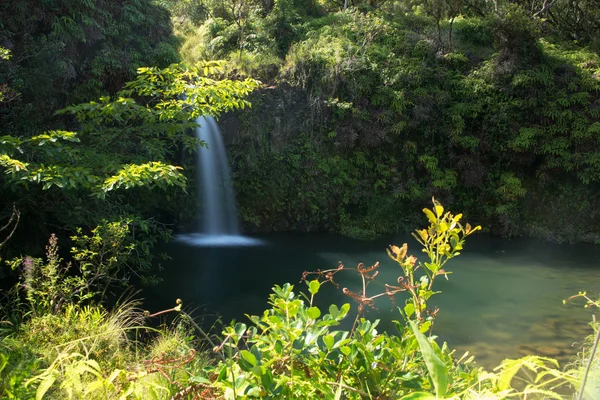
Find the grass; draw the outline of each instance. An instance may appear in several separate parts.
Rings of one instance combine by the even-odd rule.
[[[110,399],[122,397],[129,399],[156,399],[171,398],[174,394],[195,388],[191,377],[199,375],[201,370],[211,362],[194,336],[192,328],[185,318],[177,318],[171,324],[162,326],[158,329],[148,326],[144,312],[139,307],[139,302],[128,301],[110,312],[98,305],[79,306],[67,305],[61,313],[31,317],[16,330],[2,338],[0,342],[0,397],[24,399],[41,396],[45,399]]]

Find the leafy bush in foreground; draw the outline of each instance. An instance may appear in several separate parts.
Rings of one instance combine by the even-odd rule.
[[[315,298],[324,282],[335,283],[335,275],[348,269],[342,265],[334,270],[316,272],[318,279],[308,280],[309,272],[304,275],[309,294],[295,295],[292,285],[275,286],[269,302],[271,307],[260,316],[249,316],[253,326],[235,323],[224,329],[222,343],[214,349],[221,353],[223,361],[216,367],[213,389],[227,399],[248,398],[415,399],[448,399],[563,398],[559,391],[573,382],[573,375],[559,371],[556,361],[542,357],[528,356],[518,360],[506,360],[492,374],[474,366],[467,354],[457,359],[445,343],[440,347],[430,331],[437,311],[427,308],[428,299],[435,294],[433,284],[437,276],[450,274],[442,268],[448,260],[460,254],[466,237],[478,229],[460,223],[461,215],[451,215],[435,200],[433,210],[424,209],[429,222],[428,228],[416,231],[414,235],[423,247],[427,261],[418,262],[414,256],[407,256],[407,244],[401,247],[391,246],[387,254],[401,266],[401,274],[395,285],[386,284],[383,293],[370,294],[369,285],[377,275],[379,263],[369,267],[359,264],[355,270],[362,279],[362,292],[355,293],[344,287],[343,292],[358,303],[358,312],[351,330],[334,329],[350,312],[350,303],[339,307],[331,305],[326,313],[315,305]],[[370,321],[360,316],[364,308],[373,307],[376,298],[386,296],[394,301],[394,296],[402,292],[409,294],[405,304],[398,308],[402,322],[395,322],[396,334],[377,332],[378,320]],[[518,378],[524,378],[519,385],[511,386]]]

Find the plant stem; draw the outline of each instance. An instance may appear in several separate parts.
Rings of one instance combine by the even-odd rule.
[[[189,320],[200,334],[205,338],[212,347],[214,349],[218,349],[218,347],[212,340],[208,334],[194,321],[192,317],[186,314],[185,314],[189,319]],[[225,362],[226,360],[224,356],[221,352],[222,351],[214,351],[218,356],[221,360]]]
[[[600,339],[600,325],[597,330],[594,342],[588,361],[584,375],[581,388],[578,396],[577,400],[581,400],[583,399],[583,395],[586,383],[593,359],[598,346],[598,343]]]

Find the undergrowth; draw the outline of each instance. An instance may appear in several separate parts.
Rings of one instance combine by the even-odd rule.
[[[434,200],[432,209],[423,209],[429,225],[412,233],[422,248],[423,258],[411,255],[407,245],[388,247],[387,254],[397,263],[398,279],[394,282],[377,282],[380,265],[348,267],[341,264],[336,268],[303,273],[306,291],[297,291],[292,284],[275,285],[269,299],[269,308],[260,315],[248,316],[249,323],[235,321],[224,327],[221,334],[207,333],[184,311],[179,299],[173,308],[152,313],[144,311],[136,301],[125,301],[110,311],[91,300],[71,297],[59,303],[48,300],[39,289],[47,275],[57,273],[63,279],[68,271],[54,255],[56,239],[51,239],[46,260],[26,266],[38,270],[37,279],[23,280],[17,289],[25,294],[12,313],[20,313],[20,324],[5,324],[0,341],[0,395],[12,399],[250,399],[254,398],[341,399],[560,399],[572,392],[579,392],[583,398],[594,399],[597,392],[598,357],[594,357],[594,345],[583,348],[579,360],[562,370],[554,359],[532,355],[517,359],[507,359],[491,372],[479,367],[470,353],[458,354],[445,343],[439,343],[433,330],[435,319],[440,310],[429,305],[431,297],[439,294],[435,281],[450,278],[446,262],[462,253],[467,237],[481,228],[463,224],[461,214],[454,215]],[[377,299],[388,299],[399,312],[394,331],[378,331],[379,320],[365,319],[365,311],[375,308]],[[315,300],[328,287],[333,290],[341,290],[349,301],[343,305],[318,306]],[[359,278],[359,289],[351,290],[341,286],[340,274],[350,273]],[[351,329],[341,329],[341,322],[351,318]],[[582,293],[590,307],[599,305]],[[157,318],[165,322],[158,327],[150,322]]]

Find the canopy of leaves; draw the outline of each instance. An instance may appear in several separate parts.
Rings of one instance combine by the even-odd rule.
[[[192,67],[176,64],[164,69],[153,68],[140,68],[136,79],[126,84],[124,88],[113,96],[63,109],[58,114],[73,115],[80,129],[76,132],[60,130],[48,131],[32,137],[9,135],[0,136],[0,166],[4,170],[3,179],[7,189],[21,196],[20,205],[26,205],[27,201],[36,202],[39,215],[60,213],[60,220],[65,226],[92,225],[104,218],[126,217],[130,214],[152,217],[150,204],[143,202],[151,197],[148,192],[141,199],[138,192],[130,196],[122,192],[107,197],[107,193],[122,189],[168,188],[173,185],[185,190],[187,178],[183,175],[181,166],[171,165],[183,152],[192,154],[198,147],[198,140],[189,135],[189,129],[196,127],[195,119],[201,115],[218,115],[225,111],[248,106],[245,97],[258,86],[258,82],[250,79],[235,81],[217,78],[223,65],[218,62],[205,62]],[[62,202],[58,209],[46,209],[38,196]]]

